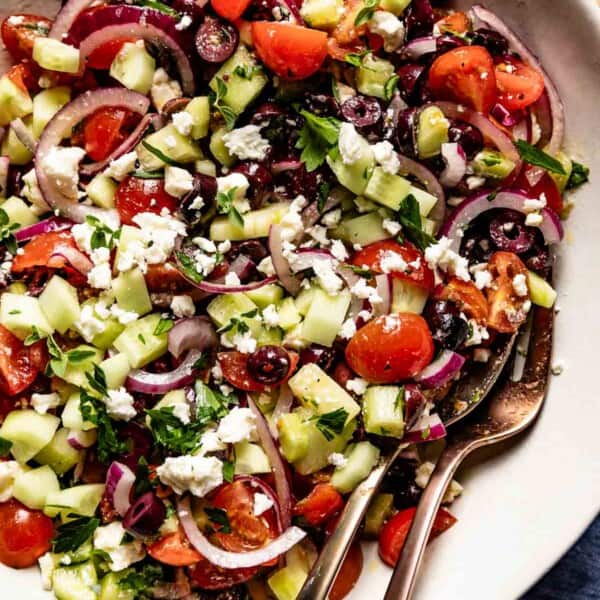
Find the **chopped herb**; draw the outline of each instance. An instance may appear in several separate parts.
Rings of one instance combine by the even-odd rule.
[[[326,439],[329,441],[333,440],[335,435],[341,434],[343,430],[349,413],[342,407],[331,412],[311,418],[316,421],[316,426]]]
[[[86,378],[90,387],[103,396],[107,396],[107,386],[106,377],[103,369],[96,364],[93,364],[93,375],[86,372]]]
[[[470,401],[470,403],[474,404],[480,401],[482,395],[481,391],[475,391]]]
[[[76,364],[80,363],[84,361],[89,358],[96,356],[96,352],[92,350],[79,350],[75,349],[68,352],[66,354],[67,361]]]
[[[208,360],[208,356],[201,354],[200,356],[194,364],[192,368],[195,370],[201,370],[206,368],[207,366]]]
[[[381,0],[364,0],[363,7],[358,13],[353,24],[357,27],[371,20],[376,10],[379,6]]]
[[[320,117],[302,108],[299,113],[304,117],[305,122],[300,132],[298,140],[295,148],[302,149],[301,160],[305,165],[307,171],[311,172],[315,170],[323,164],[329,151],[337,145],[338,141],[341,122],[333,117]]]
[[[232,317],[228,323],[222,327],[217,330],[218,333],[226,333],[235,329],[238,333],[243,334],[249,332],[249,326],[246,321],[235,317]]]
[[[161,150],[150,144],[145,140],[142,140],[143,147],[160,160],[168,165],[173,166],[178,166],[179,164],[178,162],[172,159],[162,152]]]
[[[584,165],[580,163],[573,161],[572,164],[572,171],[568,181],[566,185],[566,189],[569,190],[574,189],[580,186],[589,181],[590,169]]]
[[[558,160],[532,145],[522,140],[517,140],[515,144],[519,152],[522,159],[529,164],[540,167],[549,172],[561,175],[566,175],[564,168]]]
[[[222,470],[223,474],[223,479],[228,482],[232,482],[234,478],[235,470],[235,463],[231,461],[224,461]]]
[[[421,435],[421,439],[423,440],[427,440],[430,436],[431,432],[431,430],[430,426],[428,426],[422,431]]]
[[[233,395],[226,396],[218,391],[211,388],[198,379],[195,386],[197,412],[196,413],[196,420],[205,424],[217,421],[228,414],[230,404],[237,404],[237,398]]]
[[[42,339],[42,337],[39,331],[36,326],[32,326],[32,333],[28,336],[25,338],[24,343],[25,346],[30,346]]]
[[[347,63],[355,67],[359,68],[363,66],[362,64],[364,57],[370,53],[370,51],[366,51],[359,53],[349,53],[345,55],[344,60]]]
[[[21,314],[21,311],[17,309],[16,309],[9,311],[9,315]]]
[[[120,579],[118,584],[121,589],[125,591],[134,593],[133,597],[137,598],[144,597],[151,597],[151,594],[145,594],[145,592],[151,592],[151,590],[156,584],[164,581],[165,577],[162,565],[153,563],[151,564],[144,564],[139,571],[133,568],[127,570],[125,575]]]
[[[233,71],[233,74],[237,75],[243,79],[251,80],[255,73],[259,72],[263,69],[261,67],[256,65],[252,66],[245,64],[238,64]]]
[[[244,219],[234,204],[234,198],[237,188],[234,187],[226,192],[218,192],[216,197],[217,209],[220,214],[226,214],[231,222],[240,228],[244,228]]]
[[[134,177],[142,179],[163,179],[165,174],[161,171],[149,171],[137,170],[130,174]]]
[[[158,480],[155,478],[151,478],[151,473],[146,458],[142,456],[138,461],[138,465],[136,471],[136,475],[134,487],[135,496],[139,496],[154,489],[158,484]]]
[[[488,194],[486,198],[488,202],[490,202],[494,201],[497,196],[499,192],[499,190],[497,190],[493,192],[489,194]]]
[[[404,386],[400,386],[400,388],[394,403],[394,410],[397,412],[401,412],[403,408],[404,401],[405,395],[405,390]]]
[[[354,273],[366,279],[372,279],[373,277],[373,273],[366,267],[361,267],[353,265],[347,265],[352,271]]]
[[[335,99],[338,103],[341,103],[341,98],[339,90],[339,84],[335,77],[331,77],[331,83],[332,93]]]
[[[158,323],[153,333],[154,336],[159,336],[169,331],[173,328],[174,324],[173,320],[169,319],[161,318]]]
[[[193,452],[200,447],[201,434],[205,424],[197,420],[185,425],[182,422],[178,417],[173,414],[173,406],[145,411],[150,419],[150,428],[155,441],[160,446],[165,450],[179,454],[188,454]]]
[[[45,37],[49,34],[49,28],[45,24],[40,22],[35,23],[23,23],[18,26],[20,27],[31,30],[35,32],[40,36]]]
[[[384,86],[384,95],[386,100],[389,101],[392,99],[397,88],[399,80],[399,75],[394,75],[389,78],[386,82]]]
[[[502,158],[496,155],[490,154],[491,155],[486,155],[483,159],[483,163],[488,167],[492,167],[502,163]]]
[[[142,333],[139,333],[137,337],[140,342],[145,345],[146,343],[145,337],[144,337]]]
[[[231,528],[227,514],[226,510],[219,508],[214,508],[206,507],[204,510],[210,521],[215,524],[220,526],[218,530],[220,534],[221,533],[226,534],[231,533]]]
[[[183,274],[194,282],[197,283],[201,282],[204,278],[202,274],[197,271],[193,258],[181,251],[177,251],[175,255],[178,262],[179,269],[183,272]]]
[[[11,441],[4,438],[0,437],[0,455],[1,457],[5,457],[9,455],[10,450],[12,446],[12,442]]]
[[[86,216],[86,223],[95,228],[90,239],[91,250],[103,247],[107,248],[111,251],[113,249],[120,236],[120,230],[113,230],[104,223],[99,220],[98,218],[91,215]]]
[[[435,238],[423,231],[419,205],[415,197],[410,193],[402,202],[399,210],[397,214],[397,219],[401,224],[406,235],[419,249],[423,250],[430,245],[435,243]]]
[[[324,181],[319,185],[318,189],[318,193],[317,206],[319,213],[322,213],[329,196],[332,185],[328,182]]]
[[[96,529],[100,524],[100,519],[91,517],[80,517],[58,526],[55,537],[52,542],[53,552],[60,553],[75,551],[90,538]]]
[[[133,4],[153,9],[173,17],[179,18],[181,16],[179,12],[171,7],[157,0],[134,0]]]
[[[213,104],[216,109],[220,112],[226,124],[227,130],[232,130],[237,119],[237,115],[228,105],[223,102],[228,92],[227,86],[221,77],[216,77],[216,83],[217,89]]]
[[[251,318],[249,319],[256,317],[258,313],[258,308],[256,308],[241,314],[242,317],[247,318]]]

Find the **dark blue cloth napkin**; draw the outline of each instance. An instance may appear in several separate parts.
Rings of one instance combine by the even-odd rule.
[[[574,547],[528,592],[520,600],[600,600],[600,516],[590,527]]]

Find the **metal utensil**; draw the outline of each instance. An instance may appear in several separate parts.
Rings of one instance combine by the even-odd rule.
[[[363,482],[356,488],[347,501],[336,528],[322,549],[299,595],[297,600],[325,600],[372,499],[387,472],[407,445],[401,444],[384,455],[379,464]],[[456,384],[451,392],[438,406],[444,425],[452,425],[467,415],[478,406],[496,382],[512,351],[516,335],[507,337],[497,348],[486,365],[474,365],[467,375]]]
[[[527,358],[519,381],[508,380],[493,393],[483,409],[452,433],[421,498],[407,538],[387,591],[384,600],[408,600],[412,596],[418,571],[434,520],[445,492],[456,470],[465,458],[476,449],[501,442],[522,432],[533,424],[545,401],[552,349],[553,309],[534,308]]]

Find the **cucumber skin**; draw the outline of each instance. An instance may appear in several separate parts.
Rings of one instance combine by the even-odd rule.
[[[30,460],[51,441],[60,423],[60,419],[54,415],[46,414],[42,415],[33,410],[27,409],[12,411],[7,415],[0,429],[0,437],[12,441],[11,453],[18,462],[23,464]]]
[[[56,492],[61,488],[55,472],[48,466],[43,466],[20,474],[15,480],[13,487],[13,496],[29,508],[36,510],[40,510],[44,507],[47,494],[51,492]]]
[[[379,460],[380,450],[368,441],[358,443],[347,452],[347,463],[342,467],[336,468],[331,479],[331,484],[342,493],[348,493],[355,489],[369,474]]]

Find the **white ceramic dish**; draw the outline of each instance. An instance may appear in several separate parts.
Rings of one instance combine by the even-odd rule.
[[[566,239],[561,250],[556,276],[559,294],[554,362],[565,364],[563,375],[552,379],[548,400],[541,418],[533,430],[495,456],[481,457],[462,472],[459,478],[466,488],[463,496],[452,508],[460,522],[429,547],[416,594],[417,600],[511,600],[520,597],[574,543],[600,510],[600,437],[597,432],[600,414],[596,377],[600,355],[600,203],[595,182],[600,175],[600,115],[597,108],[600,95],[600,4],[595,0],[488,0],[485,4],[503,16],[521,34],[528,45],[538,53],[557,84],[566,104],[568,150],[592,168],[592,182],[577,192],[575,209],[566,225]],[[0,588],[10,600],[47,600],[49,595],[41,590],[38,572],[17,572],[0,566]],[[391,571],[378,560],[374,546],[366,554],[364,571],[351,598],[358,600],[382,598]],[[11,12],[56,13],[55,0],[3,0],[0,6],[0,18]],[[460,0],[453,5],[467,7],[471,2]]]

